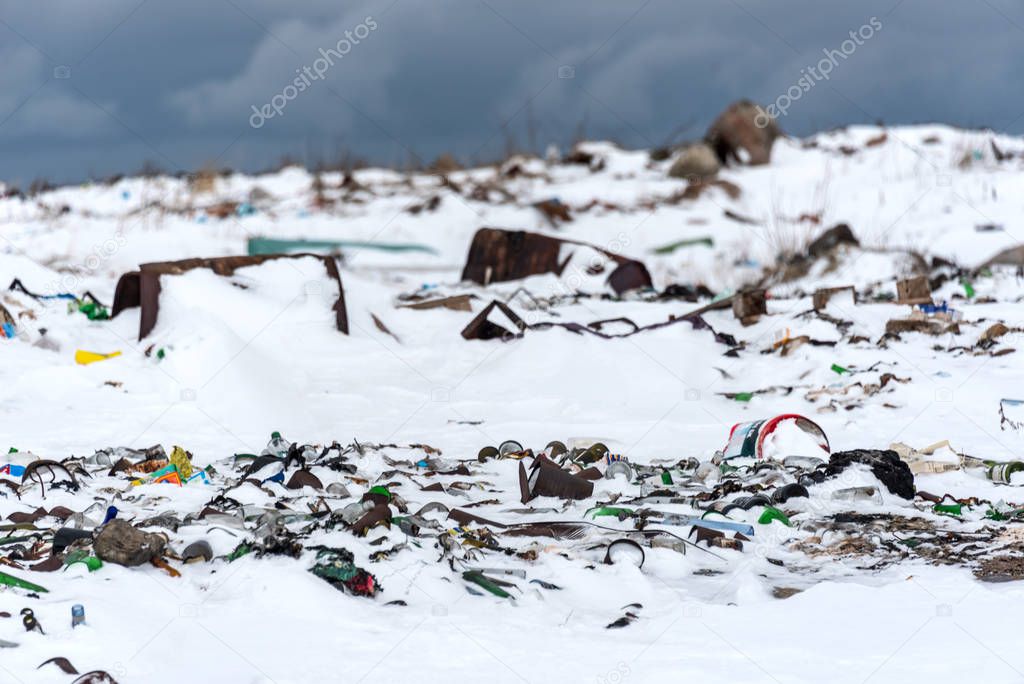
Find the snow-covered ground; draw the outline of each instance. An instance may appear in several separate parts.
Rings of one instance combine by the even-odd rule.
[[[260,453],[273,430],[301,443],[362,442],[432,445],[451,461],[474,458],[481,447],[512,439],[539,450],[551,440],[599,440],[637,464],[709,458],[724,445],[734,422],[800,412],[824,427],[833,451],[949,441],[958,451],[997,462],[1021,458],[1024,436],[1000,426],[999,399],[1022,398],[1020,355],[965,352],[993,322],[1024,326],[1024,285],[1010,267],[973,280],[974,300],[953,280],[934,295],[962,312],[959,334],[907,334],[880,347],[887,320],[908,315],[910,307],[883,302],[839,303],[828,312],[853,323],[846,333],[806,313],[815,287],[854,284],[860,293],[894,292],[909,250],[973,268],[1024,236],[1024,139],[936,126],[889,128],[882,144],[864,145],[883,131],[865,126],[776,143],[771,165],[722,171],[742,192],[734,199],[714,187],[695,200],[665,201],[687,185],[666,175],[670,161],[651,163],[646,151],[624,151],[602,142],[583,146],[606,160],[602,170],[526,159],[511,179],[490,168],[453,172],[446,187],[436,176],[367,169],[352,174],[359,188],[341,187],[342,174],[323,174],[328,209],[314,207],[311,174],[292,167],[271,175],[218,177],[212,192],[197,193],[184,178],[137,178],[0,200],[0,286],[18,278],[30,291],[92,293],[109,306],[118,276],[147,262],[243,254],[251,236],[423,244],[436,253],[346,249],[341,271],[351,335],[336,331],[330,306],[338,294],[316,259],[272,263],[225,279],[201,270],[165,279],[156,329],[138,342],[139,309],[102,322],[67,312],[67,303],[5,291],[0,298],[24,331],[21,339],[0,340],[0,446],[56,460],[110,446],[180,445],[228,476],[233,453]],[[21,646],[0,651],[0,681],[71,681],[45,659],[65,655],[82,671],[104,668],[122,682],[233,681],[643,681],[668,678],[742,682],[1012,681],[1024,676],[1012,620],[1024,607],[1024,587],[980,582],[965,568],[910,560],[875,571],[841,560],[821,560],[794,570],[770,562],[789,553],[789,532],[774,523],[745,552],[649,549],[644,568],[601,564],[602,553],[548,540],[528,576],[560,585],[562,592],[528,588],[514,601],[470,594],[431,542],[372,566],[385,589],[375,600],[345,595],[306,571],[312,561],[270,556],[183,566],[177,579],[154,567],[125,568],[111,563],[91,574],[81,564],[51,574],[11,571],[51,589],[37,601],[18,590],[0,591],[0,638]],[[717,294],[751,283],[777,258],[838,223],[848,223],[863,245],[836,268],[772,288],[768,316],[745,328],[728,309],[703,314],[713,329],[747,343],[734,357],[709,332],[683,324],[611,341],[552,328],[509,342],[464,340],[459,333],[482,306],[525,287],[537,298],[570,294],[575,283],[551,274],[483,287],[458,283],[471,237],[480,226],[525,229],[580,240],[645,261],[659,290],[672,283],[706,285]],[[627,316],[642,326],[689,312],[699,304],[626,298],[566,301],[544,312],[513,305],[528,322],[580,322]],[[142,499],[117,501],[127,518],[199,511],[213,490],[193,485],[144,485]],[[934,493],[1021,502],[1019,491],[960,471],[917,477],[917,487]],[[813,390],[859,381],[877,383],[884,372],[901,378],[848,409],[821,411],[834,396],[807,396]],[[0,515],[61,505],[80,512],[94,500],[65,492],[0,497]],[[473,292],[473,312],[398,308],[400,294]],[[203,535],[223,555],[241,540],[191,526],[170,535],[175,548]],[[531,203],[558,197],[575,219],[554,229]],[[517,491],[515,462],[486,463],[488,479],[502,490]],[[787,355],[763,352],[788,331],[837,346],[802,345]],[[202,211],[226,200],[253,203],[255,213],[219,219]],[[341,529],[326,540],[353,550],[362,565],[374,548]],[[640,493],[623,480],[601,480],[594,498]],[[470,189],[494,180],[513,198],[472,199]],[[110,478],[89,488],[106,505],[126,483]],[[17,613],[30,604],[47,634],[25,633]],[[605,630],[630,602],[643,604],[628,628]],[[77,349],[122,355],[83,367],[73,360]],[[663,244],[708,236],[714,242],[656,255]],[[912,504],[889,496],[869,511],[913,512]],[[71,630],[72,604],[84,604],[88,625]],[[741,402],[723,395],[794,385]],[[778,585],[804,590],[782,601],[771,594]],[[1021,335],[1011,330],[996,349],[1019,347]],[[273,499],[254,488],[250,505],[273,506]],[[468,501],[446,493],[438,499],[454,508]],[[990,141],[1016,159],[995,161]],[[840,512],[824,490],[811,496]],[[39,329],[60,349],[41,348]],[[837,376],[832,363],[863,374]],[[410,503],[434,499],[403,491]]]

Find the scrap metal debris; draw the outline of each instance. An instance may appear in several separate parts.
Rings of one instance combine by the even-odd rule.
[[[640,262],[582,242],[522,231],[512,231],[494,228],[481,228],[474,235],[462,274],[462,279],[485,285],[492,283],[519,279],[549,272],[560,276],[569,264],[575,251],[580,248],[587,248],[604,257],[602,262],[589,262],[583,267],[595,273],[607,272],[606,283],[617,295],[629,290],[653,287],[651,277],[644,265]]]
[[[161,278],[182,274],[197,268],[206,268],[221,276],[231,276],[238,269],[262,264],[270,260],[312,258],[322,262],[328,277],[336,282],[338,287],[338,297],[331,308],[335,313],[336,328],[348,335],[348,325],[343,286],[336,261],[330,257],[308,253],[224,257],[204,259],[199,258],[141,264],[137,271],[126,273],[117,281],[111,315],[115,317],[124,310],[136,307],[141,308],[138,340],[144,339],[155,327],[160,307]]]

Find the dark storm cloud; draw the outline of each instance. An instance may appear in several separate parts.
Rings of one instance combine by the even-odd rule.
[[[464,159],[493,159],[508,145],[565,143],[578,133],[617,140],[629,146],[647,146],[698,134],[725,104],[742,96],[773,103],[823,58],[874,17],[882,27],[797,98],[780,122],[787,132],[802,134],[847,123],[936,121],[1024,132],[1024,7],[1010,0],[865,0],[859,3],[814,3],[789,0],[667,0],[520,2],[457,0],[382,0],[288,3],[266,0],[107,1],[47,0],[32,3],[0,1],[0,146],[0,176],[23,183],[39,175],[64,180],[138,169],[147,159],[167,169],[192,169],[209,162],[251,169],[269,167],[285,154],[311,162],[336,159],[346,153],[382,163],[406,163],[413,155],[425,161],[447,150]],[[377,26],[324,71],[321,51],[335,48],[370,16]],[[257,129],[249,125],[254,110],[275,101],[280,111]]]

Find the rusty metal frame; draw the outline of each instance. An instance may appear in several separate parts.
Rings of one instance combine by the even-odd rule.
[[[309,257],[319,260],[324,266],[328,276],[338,283],[339,295],[331,310],[335,311],[336,329],[347,335],[349,331],[343,286],[337,264],[332,257],[308,253],[207,258],[194,258],[176,261],[146,263],[139,266],[139,270],[126,273],[120,278],[116,286],[111,316],[115,317],[127,308],[141,307],[139,340],[144,339],[155,327],[159,311],[160,279],[162,275],[179,275],[197,268],[208,268],[218,275],[230,276],[239,268],[258,265],[275,259],[295,259]]]

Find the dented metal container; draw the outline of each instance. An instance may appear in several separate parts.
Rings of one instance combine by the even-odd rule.
[[[765,458],[763,450],[766,438],[774,432],[784,421],[793,420],[799,428],[815,438],[818,444],[826,453],[831,452],[828,439],[821,427],[809,419],[799,414],[783,414],[774,417],[743,423],[738,423],[732,427],[727,444],[723,450],[723,459],[744,458],[756,458],[760,460]]]

